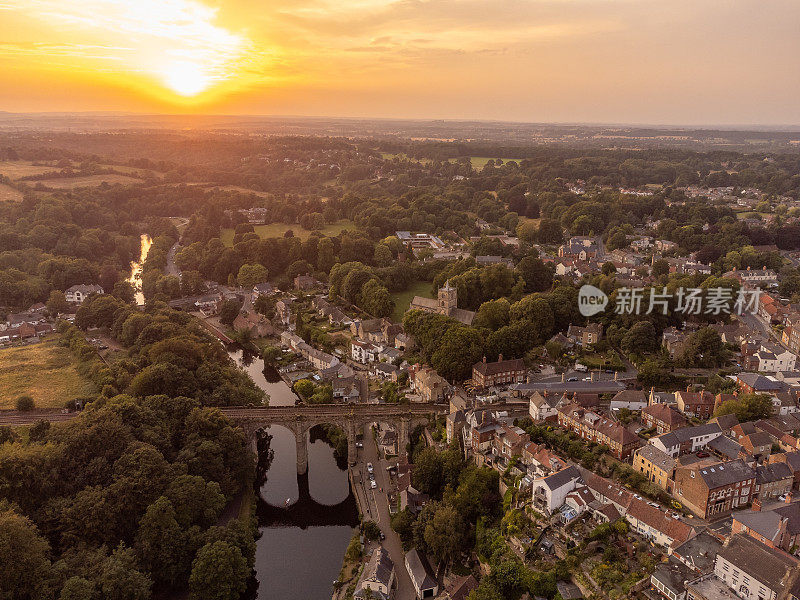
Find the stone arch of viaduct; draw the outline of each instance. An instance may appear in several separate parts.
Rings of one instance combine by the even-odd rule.
[[[404,452],[409,440],[410,432],[419,424],[430,421],[435,415],[446,414],[447,405],[420,404],[416,405],[361,405],[326,405],[287,407],[243,408],[226,408],[221,411],[242,429],[251,445],[255,444],[256,432],[270,425],[280,425],[292,431],[295,435],[297,459],[297,474],[306,474],[308,467],[308,451],[306,437],[308,430],[317,425],[329,424],[338,426],[346,433],[348,442],[348,461],[350,465],[355,464],[357,455],[356,440],[358,433],[365,426],[373,422],[387,423],[396,429],[399,452]]]

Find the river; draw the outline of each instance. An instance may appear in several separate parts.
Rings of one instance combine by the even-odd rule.
[[[324,440],[324,435],[318,428],[312,432],[314,441],[308,444],[308,472],[304,477],[296,474],[296,452],[294,434],[282,426],[271,426],[267,430],[272,459],[257,497],[257,511],[260,537],[257,541],[254,578],[247,596],[248,600],[326,600],[332,597],[332,583],[338,576],[346,548],[358,523],[358,510],[350,488],[345,465],[338,465],[331,445]],[[228,353],[270,397],[270,406],[292,406],[297,398],[275,369],[265,366],[262,359],[234,349]]]
[[[129,278],[126,280],[134,287],[135,293],[135,300],[137,304],[141,306],[145,304],[145,299],[142,290],[141,276],[144,263],[152,245],[152,240],[148,234],[142,234],[140,238],[140,256],[138,262],[131,262],[131,270]]]

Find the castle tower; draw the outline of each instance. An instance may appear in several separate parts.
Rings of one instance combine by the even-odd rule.
[[[449,315],[451,314],[453,310],[457,308],[457,288],[450,285],[449,278],[443,287],[439,288],[438,293],[438,310],[440,314]]]

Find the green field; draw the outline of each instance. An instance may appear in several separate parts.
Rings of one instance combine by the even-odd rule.
[[[392,298],[395,303],[395,309],[391,317],[394,322],[400,323],[411,302],[415,296],[434,297],[431,293],[431,282],[418,281],[413,283],[407,290],[391,294]]]
[[[0,350],[0,409],[10,409],[15,407],[15,400],[21,395],[30,395],[38,408],[48,408],[63,407],[67,401],[80,397],[96,393],[93,384],[80,376],[76,369],[76,361],[68,349],[58,346],[58,335],[52,335],[40,343]]]
[[[270,238],[283,237],[287,230],[292,230],[295,237],[304,240],[308,239],[313,231],[303,229],[299,224],[275,223],[264,225],[255,225],[253,230],[263,239]],[[328,224],[319,232],[328,237],[334,237],[343,231],[347,229],[353,230],[355,227],[351,220],[341,220],[335,223]],[[233,246],[234,229],[226,228],[221,230],[220,238],[226,246]]]

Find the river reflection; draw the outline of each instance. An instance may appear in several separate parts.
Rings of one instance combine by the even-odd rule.
[[[152,244],[152,240],[148,234],[142,234],[140,238],[140,256],[138,262],[131,262],[131,272],[127,281],[134,287],[135,293],[134,297],[137,305],[145,305],[145,299],[142,290],[141,276],[144,263],[147,257]]]
[[[281,426],[271,426],[266,429],[268,443],[262,446],[261,453],[272,451],[272,459],[258,493],[257,510],[260,537],[257,541],[254,578],[246,598],[254,600],[325,600],[331,597],[333,582],[338,576],[346,548],[358,523],[358,510],[350,488],[346,470],[337,465],[333,448],[326,440],[322,430],[315,429],[312,443],[307,432],[308,454],[308,472],[298,477],[296,463],[296,446],[293,432]],[[270,406],[293,406],[297,398],[287,384],[281,380],[276,371],[264,368],[263,359],[233,349],[229,354],[270,397]]]

